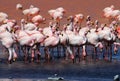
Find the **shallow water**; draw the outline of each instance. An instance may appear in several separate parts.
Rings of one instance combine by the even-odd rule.
[[[43,81],[49,77],[54,76],[54,74],[58,74],[58,76],[63,77],[67,81],[99,81],[111,81],[113,80],[113,76],[117,74],[120,74],[120,64],[119,62],[114,60],[113,62],[103,61],[101,60],[96,62],[92,61],[81,61],[79,64],[78,62],[74,64],[70,61],[70,60],[66,62],[66,61],[62,59],[58,60],[60,61],[56,60],[53,62],[48,63],[42,62],[40,64],[34,63],[28,63],[26,64],[22,61],[18,61],[11,64],[4,63],[6,62],[0,64],[0,81],[2,81],[2,79],[12,79],[12,81],[22,81],[22,79],[25,79],[25,81],[29,81],[27,80],[34,81],[42,81],[39,79],[44,79]]]
[[[35,62],[36,63],[24,63],[22,55],[24,54],[18,55],[21,56],[22,58],[20,58],[15,62],[11,63],[13,64],[8,64],[5,59],[6,57],[5,55],[1,54],[0,69],[0,81],[46,81],[48,77],[54,76],[54,74],[58,74],[58,76],[63,77],[64,77],[65,81],[113,81],[113,76],[120,74],[120,57],[119,52],[120,54],[119,50],[117,55],[114,55],[113,53],[113,58],[112,62],[103,60],[101,52],[98,53],[99,59],[100,60],[96,61],[93,59],[91,59],[92,54],[93,52],[92,48],[88,46],[89,56],[87,59],[88,60],[81,60],[79,63],[78,58],[74,64],[73,64],[71,60],[67,60],[67,62],[64,58],[56,59],[58,58],[54,58],[51,62],[47,63],[43,58],[39,64]],[[57,54],[56,49],[56,47],[54,51],[50,51],[51,55],[56,57]],[[44,56],[43,48],[40,48],[42,55]],[[63,54],[63,49],[62,52],[61,50],[62,54]]]

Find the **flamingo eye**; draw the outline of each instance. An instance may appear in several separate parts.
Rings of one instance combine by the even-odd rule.
[[[49,26],[52,28],[54,26]]]

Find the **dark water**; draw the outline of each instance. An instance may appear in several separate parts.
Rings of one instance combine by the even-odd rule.
[[[53,74],[58,74],[58,76],[63,77],[64,77],[65,81],[113,81],[113,77],[118,74],[119,76],[120,74],[120,54],[119,50],[117,56],[116,54],[115,56],[113,52],[113,58],[112,62],[103,60],[101,52],[98,53],[99,61],[94,61],[93,59],[81,60],[79,63],[78,58],[76,62],[76,63],[73,64],[71,60],[67,60],[67,62],[64,58],[56,59],[58,58],[54,58],[50,63],[45,62],[45,61],[43,58],[39,64],[35,62],[36,63],[24,63],[24,62],[21,58],[15,62],[11,63],[13,64],[8,64],[4,58],[6,58],[7,57],[3,55],[3,57],[1,57],[0,66],[0,81],[45,81],[43,80],[47,81],[47,78],[53,76],[55,75]],[[92,47],[88,47],[89,55],[90,58],[93,52]],[[53,51],[50,51],[51,54],[52,52],[52,56],[56,56],[56,47],[53,54]],[[41,48],[41,52],[44,56],[43,48]],[[22,56],[20,57],[24,56],[22,54],[18,56]],[[63,54],[63,49],[62,52]],[[0,55],[2,56],[2,54]]]
[[[114,60],[113,62],[106,61],[100,60],[96,62],[88,60],[86,61],[76,62],[74,65],[70,60],[66,62],[64,59],[59,59],[61,60],[56,60],[52,61],[49,63],[44,62],[44,61],[39,64],[35,63],[28,63],[26,64],[22,61],[18,61],[11,64],[7,64],[6,62],[2,62],[0,65],[0,79],[4,78],[11,79],[30,79],[32,81],[38,81],[40,79],[46,79],[51,76],[54,76],[54,74],[58,74],[60,76],[65,78],[65,80],[70,81],[68,80],[75,81],[73,80],[80,81],[111,81],[113,80],[113,76],[117,75],[115,74],[120,74],[120,65],[119,61]]]

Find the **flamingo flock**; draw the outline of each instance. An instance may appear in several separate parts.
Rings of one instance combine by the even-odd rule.
[[[21,12],[26,18],[27,19],[22,18],[20,22],[21,22],[21,25],[18,25],[16,20],[12,19],[9,19],[9,17],[6,13],[2,12],[0,12],[0,24],[1,22],[0,29],[0,40],[2,44],[8,51],[9,56],[8,57],[8,63],[13,63],[11,62],[15,61],[18,57],[17,51],[23,50],[22,51],[24,55],[24,61],[27,62],[30,60],[33,62],[36,60],[36,62],[40,62],[41,53],[40,48],[44,46],[44,51],[45,55],[44,56],[45,60],[50,61],[51,57],[52,58],[50,50],[54,51],[54,47],[57,47],[57,52],[59,57],[61,56],[59,55],[61,48],[66,52],[65,53],[65,60],[71,59],[73,63],[74,62],[75,62],[77,57],[76,50],[78,53],[79,62],[82,57],[83,60],[87,59],[88,54],[89,54],[87,50],[87,45],[92,45],[94,48],[94,54],[95,60],[99,59],[98,55],[97,54],[98,49],[103,50],[104,47],[106,50],[103,54],[103,58],[112,61],[112,45],[114,45],[113,51],[114,49],[115,53],[118,49],[117,47],[120,46],[120,23],[119,25],[120,19],[120,10],[115,10],[115,7],[112,5],[103,9],[103,13],[104,17],[108,19],[110,23],[106,24],[99,23],[99,20],[93,21],[89,15],[86,17],[81,13],[69,16],[67,19],[69,23],[62,25],[61,26],[60,22],[63,18],[67,18],[64,16],[66,12],[66,11],[63,7],[59,7],[55,9],[48,10],[48,13],[52,19],[49,23],[49,27],[40,28],[41,23],[45,22],[46,20],[47,19],[40,15],[40,10],[39,8],[32,5],[31,4],[29,8],[23,10],[23,8],[22,4],[17,4],[16,6],[16,10],[20,10],[23,12]],[[86,24],[84,27],[81,25],[84,20],[86,20]],[[16,44],[19,49],[15,49],[14,44],[15,46]],[[80,53],[80,46],[82,50],[82,53]],[[29,60],[29,56],[30,54],[31,58]],[[111,57],[109,59],[108,55],[109,56]],[[61,47],[60,49],[59,46],[61,46]]]

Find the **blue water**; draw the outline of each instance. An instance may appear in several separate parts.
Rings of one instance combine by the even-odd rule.
[[[32,63],[25,64],[23,61],[18,61],[11,64],[10,65],[4,62],[1,62],[0,67],[0,81],[5,81],[1,79],[4,78],[9,80],[7,81],[10,81],[9,78],[12,78],[12,81],[23,81],[21,80],[28,81],[47,81],[45,80],[40,80],[43,79],[47,79],[47,77],[49,77],[55,74],[56,73],[65,78],[66,80],[64,81],[113,81],[113,76],[117,74],[120,74],[120,62],[119,64],[120,58],[120,47],[116,55],[114,53],[112,49],[112,52],[113,60],[117,60],[117,62],[115,61],[111,62],[107,62],[102,60],[103,52],[107,51],[104,48],[102,53],[99,49],[97,49],[98,53],[98,56],[101,60],[97,62],[91,61],[81,61],[79,64],[78,62],[74,64],[70,61],[61,60],[57,59],[52,59],[55,61],[53,61],[49,64],[47,64],[42,61],[40,64]],[[94,53],[93,47],[91,46],[87,46],[87,51],[89,56],[92,56]],[[51,56],[55,58],[56,57],[58,52],[57,51],[57,47],[55,47],[52,51],[50,48],[50,52]],[[44,47],[41,47],[40,50],[43,57],[44,57]],[[62,55],[65,53],[63,49],[63,47],[59,52],[61,55],[61,57],[65,55]],[[3,54],[3,50],[4,48],[0,46],[1,51],[0,54]],[[19,56],[22,57],[23,57],[23,54],[21,50]],[[82,52],[82,49],[80,49],[80,52]],[[76,50],[76,54],[78,54],[78,53]],[[77,48],[75,49],[77,50]]]

